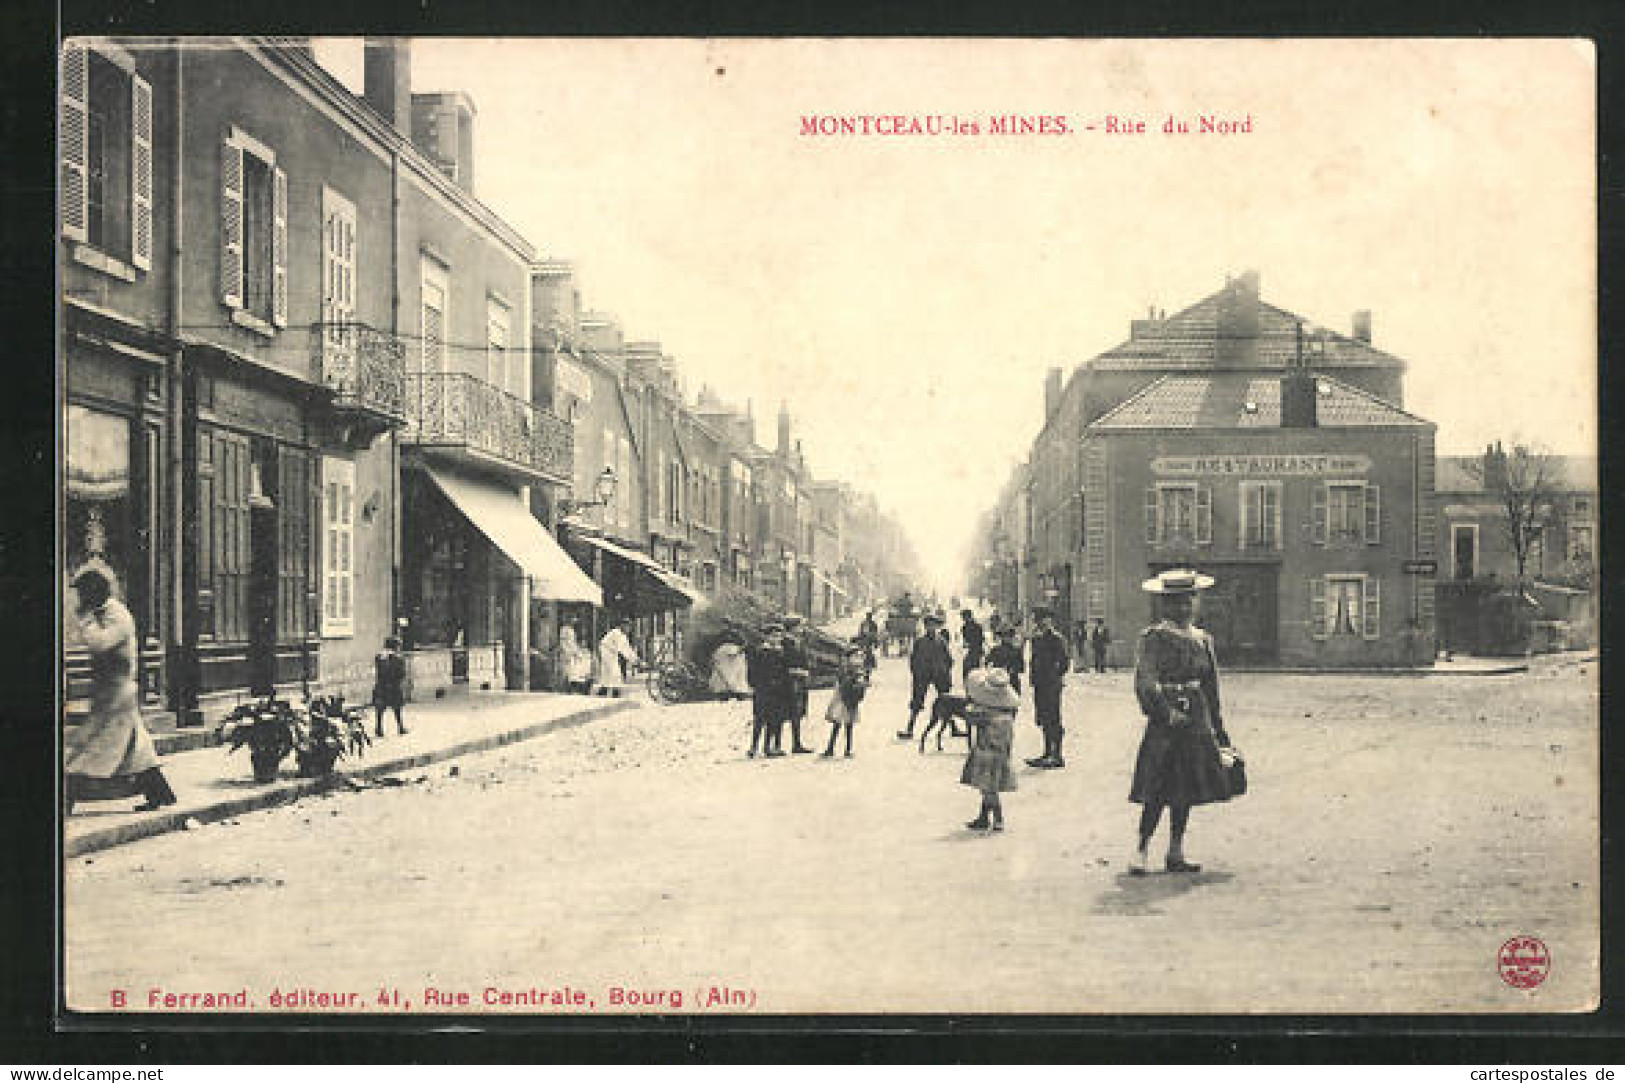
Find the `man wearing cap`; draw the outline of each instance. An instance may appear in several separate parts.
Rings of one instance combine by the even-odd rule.
[[[1065,674],[1071,669],[1071,660],[1065,640],[1056,629],[1052,611],[1045,606],[1033,610],[1039,628],[1032,641],[1029,670],[1034,694],[1035,720],[1043,732],[1045,744],[1042,756],[1025,760],[1029,766],[1046,769],[1065,767],[1062,746],[1065,733],[1061,717],[1061,698]]]
[[[762,638],[747,651],[747,679],[753,691],[752,736],[748,756],[755,757],[760,743],[763,754],[769,757],[784,755],[777,746],[778,730],[783,718],[788,695],[788,675],[779,642],[783,626],[773,621],[763,628]]]
[[[968,675],[970,671],[982,667],[985,647],[985,633],[980,623],[976,621],[973,611],[968,608],[961,610],[962,625],[961,632],[961,640],[964,646],[964,654],[962,660],[962,675]]]
[[[801,724],[807,712],[810,665],[804,638],[805,633],[803,617],[791,613],[785,617],[785,633],[782,639],[781,651],[789,681],[785,713],[790,724],[792,740],[792,754],[808,754],[814,750],[803,745],[801,738]],[[780,747],[776,733],[773,747]]]
[[[912,688],[909,706],[910,714],[906,729],[897,733],[899,739],[912,740],[915,722],[923,709],[927,689],[935,688],[937,697],[948,694],[952,685],[952,659],[947,645],[938,634],[944,620],[937,614],[929,612],[924,619],[924,633],[915,639],[910,656]]]

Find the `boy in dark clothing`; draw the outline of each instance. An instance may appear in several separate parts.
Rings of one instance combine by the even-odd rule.
[[[985,636],[983,627],[976,621],[972,610],[966,609],[961,612],[962,621],[961,638],[964,648],[964,655],[962,661],[962,678],[974,669],[981,668],[984,663]]]
[[[764,755],[769,757],[784,755],[777,747],[778,731],[786,712],[789,678],[778,639],[782,629],[776,625],[769,625],[764,631],[763,639],[747,651],[747,678],[753,691],[752,736],[748,756],[755,758],[760,743]]]
[[[383,719],[385,708],[393,711],[399,733],[404,735],[408,732],[403,722],[403,710],[405,699],[406,662],[400,651],[400,640],[391,635],[384,642],[385,649],[375,656],[375,681],[372,700],[376,717],[375,735],[379,737],[384,737]]]
[[[910,714],[906,730],[897,732],[898,739],[912,740],[915,722],[923,709],[927,690],[934,688],[939,697],[950,692],[952,681],[952,659],[948,647],[939,634],[943,619],[932,613],[925,618],[925,633],[915,640],[910,657],[912,688],[909,706]]]
[[[1104,673],[1106,669],[1106,659],[1107,649],[1111,641],[1111,635],[1102,618],[1095,618],[1089,632],[1088,641],[1093,657],[1096,673]]]
[[[1009,675],[1012,688],[1019,694],[1021,690],[1021,678],[1025,668],[1023,655],[1017,636],[1017,629],[1012,626],[1006,626],[1000,630],[999,641],[988,654],[987,662],[988,666],[1004,669]]]
[[[801,724],[807,713],[810,664],[808,653],[804,643],[803,621],[800,616],[792,615],[786,618],[786,629],[781,648],[789,680],[786,716],[790,724],[793,754],[806,754],[814,751],[801,742]],[[779,747],[777,737],[774,746]]]
[[[1039,632],[1032,641],[1030,669],[1034,696],[1036,720],[1045,736],[1045,749],[1040,757],[1027,760],[1029,766],[1044,768],[1064,768],[1062,749],[1064,733],[1061,717],[1061,696],[1064,677],[1072,665],[1065,640],[1055,628],[1052,614],[1047,610],[1037,610]]]

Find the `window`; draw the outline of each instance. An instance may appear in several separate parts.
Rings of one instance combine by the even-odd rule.
[[[618,462],[617,471],[620,482],[617,489],[620,503],[620,522],[629,528],[634,522],[633,508],[634,486],[630,443],[625,435],[619,435],[618,440]]]
[[[445,267],[430,257],[424,256],[421,263],[421,346],[420,363],[421,371],[429,373],[445,372],[447,365],[447,357],[445,337],[449,287]]]
[[[287,326],[286,242],[287,234],[287,175],[276,166],[275,152],[242,131],[234,128],[222,147],[222,220],[221,237],[222,301],[228,307],[252,320],[259,329]]]
[[[487,304],[487,378],[488,382],[517,396],[523,397],[523,389],[516,352],[509,349],[509,309],[495,298],[489,298]]]
[[[1310,579],[1310,629],[1312,637],[1318,640],[1345,638],[1378,639],[1380,634],[1380,581],[1363,574],[1334,574]]]
[[[1317,486],[1314,491],[1314,505],[1311,516],[1315,544],[1352,545],[1380,545],[1380,495],[1378,486],[1357,481],[1353,482],[1331,482]]]
[[[150,268],[153,243],[153,99],[150,85],[136,73],[132,57],[112,45],[92,48],[69,47],[62,54],[60,194],[64,237],[90,245],[107,256],[145,270]]]
[[[1471,580],[1477,576],[1478,538],[1478,524],[1451,524],[1452,578],[1456,580]]]
[[[1587,524],[1571,526],[1569,534],[1569,558],[1574,559],[1590,559],[1593,554],[1592,526]]]
[[[1243,549],[1267,549],[1280,550],[1282,546],[1282,512],[1281,507],[1282,487],[1280,482],[1242,481],[1240,485],[1240,500],[1241,506],[1239,546]]]
[[[355,498],[355,469],[353,461],[325,456],[322,463],[322,504],[323,558],[321,633],[323,637],[348,637],[354,634],[353,601],[353,570]]]
[[[326,355],[331,362],[353,362],[356,345],[353,323],[356,318],[356,290],[355,286],[357,217],[355,205],[336,191],[323,187],[322,194],[322,307],[323,341]]]
[[[1212,506],[1210,487],[1193,483],[1159,483],[1147,490],[1146,525],[1148,543],[1169,546],[1211,544]]]

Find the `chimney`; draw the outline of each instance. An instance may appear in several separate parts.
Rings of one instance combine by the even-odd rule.
[[[1256,363],[1260,317],[1260,277],[1257,271],[1249,270],[1228,282],[1220,297],[1216,324],[1215,363],[1222,366],[1245,367]]]
[[[1157,328],[1165,315],[1154,306],[1149,306],[1146,318],[1131,320],[1131,338],[1136,339],[1142,338]]]
[[[363,71],[363,99],[402,135],[408,138],[412,137],[412,109],[410,43],[406,38],[367,38],[364,44]]]
[[[1044,385],[1044,415],[1046,424],[1055,414],[1059,407],[1062,387],[1062,370],[1058,367],[1051,367],[1046,374]]]
[[[474,193],[474,170],[473,129],[475,109],[472,99],[463,92],[439,92],[411,95],[411,140],[432,159],[446,175],[466,191]]]
[[[1370,310],[1359,310],[1352,313],[1352,336],[1355,340],[1367,344],[1372,343],[1372,314]]]
[[[1280,424],[1282,428],[1312,428],[1318,425],[1318,381],[1305,364],[1303,324],[1299,322],[1296,326],[1296,345],[1294,361],[1280,380]]]
[[[791,450],[791,423],[786,401],[781,400],[781,406],[778,416],[777,441],[777,449],[780,455],[788,457]]]

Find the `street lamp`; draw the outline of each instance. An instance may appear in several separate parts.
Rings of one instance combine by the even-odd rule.
[[[586,501],[564,498],[558,501],[558,507],[561,518],[567,518],[587,508],[605,506],[613,501],[618,484],[618,477],[613,467],[607,466],[598,476],[594,488],[595,500]]]

